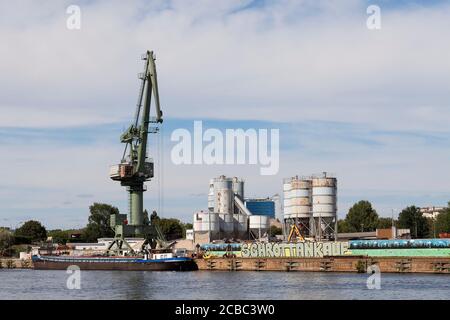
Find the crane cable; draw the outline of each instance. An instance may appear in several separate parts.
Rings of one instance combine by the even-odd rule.
[[[160,217],[161,215],[161,170],[161,166],[160,159],[161,147],[160,134],[158,131],[157,135],[158,135],[156,140],[157,148],[157,160],[156,158],[157,164],[157,172],[158,178],[157,176],[158,188],[158,193],[157,191],[158,197],[158,207],[157,212]]]
[[[162,124],[161,126],[160,137],[161,141],[160,146],[161,144],[160,162],[161,170],[160,174],[161,188],[161,208],[162,212],[160,213],[164,214],[163,210],[164,210],[164,164],[164,149],[165,151],[164,144],[164,132]]]

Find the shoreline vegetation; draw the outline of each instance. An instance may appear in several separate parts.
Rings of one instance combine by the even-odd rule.
[[[0,226],[0,250],[1,268],[17,267],[29,268],[27,260],[18,260],[20,252],[30,253],[32,246],[47,246],[51,244],[57,244],[64,245],[68,242],[74,243],[85,242],[96,242],[98,238],[113,237],[114,233],[110,226],[110,216],[119,212],[116,207],[103,203],[93,203],[89,208],[88,223],[84,229],[55,230],[48,230],[39,221],[31,220],[27,221],[14,230]],[[380,217],[369,201],[361,200],[353,205],[349,210],[344,219],[338,220],[338,232],[364,232],[373,231],[378,228],[389,228],[393,226],[410,230],[410,235],[412,239],[425,238],[435,238],[441,233],[450,233],[450,204],[434,219],[425,217],[417,206],[408,206],[400,212],[397,219]],[[158,225],[167,240],[172,240],[185,238],[187,229],[192,229],[192,223],[184,223],[177,219],[171,218],[160,218],[155,210],[149,215],[147,210],[143,210],[146,223]],[[271,235],[280,234],[282,229],[276,228],[270,228]]]

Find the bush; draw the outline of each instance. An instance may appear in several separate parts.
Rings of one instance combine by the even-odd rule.
[[[0,229],[0,256],[6,255],[7,252],[11,246],[14,240],[12,234],[8,230]]]
[[[282,235],[282,229],[274,225],[273,224],[270,228],[270,234],[271,236]]]
[[[45,228],[40,222],[32,220],[25,222],[20,228],[16,229],[14,235],[19,239],[28,241],[25,243],[30,243],[35,242],[42,241],[46,240],[47,236],[47,232]]]
[[[14,239],[13,243],[17,245],[24,244],[31,244],[32,240],[30,237],[29,237],[14,235]]]
[[[365,273],[366,271],[366,263],[364,261],[360,260],[359,259],[356,265],[356,269],[358,273]]]
[[[13,260],[7,260],[6,263],[6,267],[9,269],[13,269],[15,268],[15,264]]]

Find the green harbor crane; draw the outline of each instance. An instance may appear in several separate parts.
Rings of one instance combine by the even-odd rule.
[[[155,124],[158,124],[163,122],[159,98],[154,51],[148,51],[141,58],[145,61],[144,72],[138,75],[141,83],[135,115],[135,118],[133,122],[120,137],[120,141],[125,144],[121,163],[110,167],[110,178],[115,181],[120,181],[121,185],[126,187],[129,197],[129,209],[128,218],[126,214],[120,214],[112,215],[110,223],[115,232],[115,236],[114,240],[108,248],[108,252],[120,253],[124,251],[125,247],[129,251],[133,252],[129,244],[125,241],[125,237],[142,237],[146,239],[146,242],[155,243],[163,238],[157,227],[150,224],[149,218],[144,216],[143,201],[143,192],[147,190],[144,183],[154,177],[154,165],[153,160],[147,157],[147,143],[149,133],[157,133],[159,129]],[[153,94],[156,116],[150,118],[150,110],[152,94]],[[148,127],[151,122],[156,126]]]

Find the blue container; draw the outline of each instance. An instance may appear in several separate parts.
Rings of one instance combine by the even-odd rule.
[[[394,240],[350,240],[349,243],[351,249],[391,249],[400,248],[398,249],[407,248],[450,248],[450,239],[398,239]]]
[[[275,218],[275,205],[274,201],[267,199],[269,200],[246,200],[245,204],[247,208],[251,213],[255,215],[259,215],[268,216],[272,218]]]

